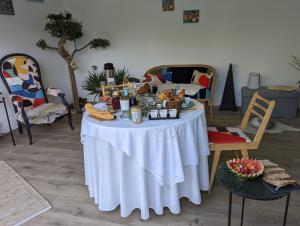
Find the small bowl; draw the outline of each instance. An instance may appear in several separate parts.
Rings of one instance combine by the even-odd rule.
[[[250,179],[255,179],[263,174],[264,168],[264,166],[261,161],[254,159],[233,159],[226,162],[229,169],[229,170],[238,176],[242,178],[252,180]]]

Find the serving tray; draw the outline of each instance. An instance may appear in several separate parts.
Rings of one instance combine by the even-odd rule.
[[[150,119],[148,120],[166,120],[179,119],[180,117],[178,113],[176,117],[171,117],[168,115],[169,116],[165,118],[161,117],[156,118],[152,118],[150,114],[148,118]]]

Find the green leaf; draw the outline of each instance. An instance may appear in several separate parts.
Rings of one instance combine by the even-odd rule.
[[[90,48],[93,49],[93,48],[96,49],[102,47],[100,48],[105,48],[110,46],[110,44],[109,40],[105,39],[95,38],[97,39],[94,39],[90,42],[91,44]]]
[[[127,69],[124,67],[121,69],[118,68],[115,72],[115,81],[117,85],[118,85],[122,84],[125,78],[129,78],[130,76],[130,74],[129,74]]]
[[[68,40],[73,41],[82,37],[83,36],[82,27],[82,23],[77,21],[77,20],[72,18],[72,16],[69,12],[65,11],[65,12],[57,14],[48,14],[47,18],[48,20],[45,26],[45,31],[49,32],[53,37],[59,38],[64,37]]]
[[[37,47],[42,48],[44,51],[47,47],[47,44],[45,40],[43,39],[41,39],[36,43]]]
[[[82,82],[82,88],[85,90],[89,91],[89,94],[94,95],[100,95],[101,93],[100,89],[101,85],[101,81],[102,82],[106,80],[105,72],[92,72],[88,71],[88,75],[87,76]]]

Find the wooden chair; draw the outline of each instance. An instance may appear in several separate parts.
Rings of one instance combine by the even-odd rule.
[[[210,139],[210,149],[214,154],[210,178],[210,191],[211,191],[214,179],[220,156],[222,151],[236,151],[237,156],[241,152],[243,158],[249,158],[248,150],[258,149],[262,138],[271,116],[275,105],[275,101],[270,101],[260,96],[257,91],[253,96],[248,107],[246,112],[242,120],[240,127],[226,127],[227,131],[237,133],[239,136],[244,138],[245,142],[231,143],[214,143]],[[245,130],[250,118],[253,115],[259,118],[261,122],[256,134],[253,140],[252,140],[245,134]],[[207,131],[216,131],[216,127],[209,127]]]

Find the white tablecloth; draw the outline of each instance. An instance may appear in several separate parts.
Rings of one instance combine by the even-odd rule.
[[[152,121],[146,120],[141,124],[136,125],[126,119],[120,119],[113,121],[101,122],[89,117],[86,112],[82,118],[81,139],[84,149],[85,172],[86,184],[88,185],[91,197],[95,197],[95,201],[100,210],[109,211],[121,204],[121,216],[127,217],[135,207],[140,209],[142,219],[147,219],[149,215],[149,208],[153,208],[157,214],[162,214],[163,207],[168,207],[172,213],[180,213],[179,201],[180,197],[188,197],[194,204],[200,204],[201,200],[200,190],[209,190],[207,157],[209,152],[205,114],[203,107],[200,103],[194,102],[201,109],[194,111],[181,113],[179,120]]]

